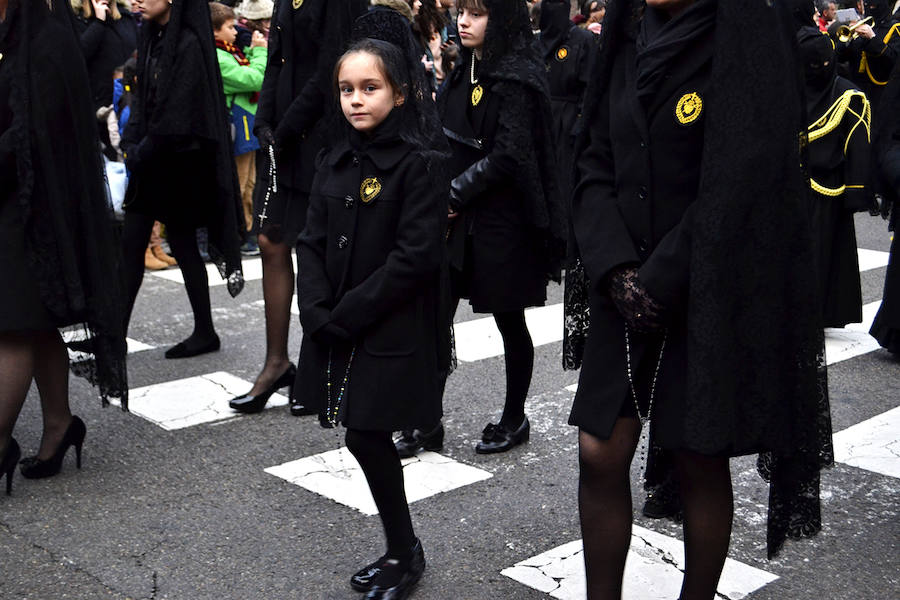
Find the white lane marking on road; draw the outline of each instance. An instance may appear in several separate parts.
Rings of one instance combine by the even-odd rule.
[[[624,578],[623,595],[624,600],[670,600],[679,596],[683,576],[684,562],[683,544],[680,540],[634,525]],[[582,540],[576,540],[553,549],[503,570],[501,574],[560,600],[585,600],[586,594]],[[718,594],[730,600],[740,599],[778,579],[776,575],[729,558],[726,562],[718,587]]]
[[[900,430],[900,406],[834,434],[833,441],[836,461],[842,463],[896,478],[900,478],[900,440],[897,435]]]
[[[888,252],[857,248],[859,268],[860,272],[870,270],[887,266],[890,254]]]
[[[260,257],[242,258],[242,270],[245,281],[252,281],[262,279],[262,261]],[[184,280],[181,271],[178,267],[173,267],[163,270],[150,272],[150,275],[177,283],[184,284]],[[206,268],[210,287],[225,285],[227,282],[223,280],[216,266],[211,263],[207,263]],[[297,268],[296,257],[292,252],[292,257],[295,273]]]
[[[134,389],[129,391],[129,411],[169,431],[232,418],[240,414],[229,407],[228,402],[233,398],[250,390],[253,384],[225,372],[215,372],[209,374],[161,383]],[[286,405],[289,399],[280,394],[273,394],[266,405],[267,408]]]
[[[868,333],[881,302],[877,301],[863,306],[863,323],[849,324],[843,329],[825,328],[826,362],[830,365],[874,351],[880,347],[877,341]]]
[[[454,328],[457,358],[465,362],[472,362],[504,354],[502,338],[492,317],[486,317],[455,324]],[[535,347],[561,341],[563,337],[563,304],[559,303],[543,307],[532,308],[525,311],[526,321]]]
[[[376,515],[378,511],[372,498],[364,475],[356,460],[346,448],[342,448],[307,457],[265,469],[265,472],[357,510],[366,515]],[[432,452],[421,452],[416,457],[402,460],[406,495],[409,503],[491,478],[492,473],[455,461],[451,458]]]

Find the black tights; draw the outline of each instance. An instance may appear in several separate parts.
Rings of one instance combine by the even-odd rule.
[[[167,226],[167,238],[182,274],[194,316],[194,332],[184,343],[188,346],[206,344],[215,334],[211,312],[207,272],[197,244],[195,227],[172,224]],[[124,221],[122,240],[124,261],[123,266],[128,302],[126,316],[126,331],[137,295],[142,282],[144,271],[144,256],[154,221],[152,217],[127,212]]]
[[[411,550],[416,540],[412,524],[404,487],[404,479],[400,459],[391,437],[391,432],[365,431],[354,429],[347,429],[345,440],[347,448],[359,463],[365,475],[382,522],[387,543],[386,558],[398,560],[406,565],[411,557]],[[390,585],[382,580],[381,584]]]
[[[634,418],[618,418],[609,440],[602,440],[582,430],[579,437],[580,455],[579,504],[589,600],[620,600],[623,574],[631,537],[632,513],[630,478],[630,466],[640,435],[639,422]],[[711,457],[680,450],[674,454],[684,512],[685,573],[681,593],[681,600],[710,600],[714,598],[730,540],[733,505],[730,470],[727,458]]]
[[[515,429],[520,426],[525,416],[524,408],[533,373],[534,351],[533,343],[525,321],[524,310],[494,313],[494,319],[503,339],[505,356],[506,378],[506,395],[503,413],[500,422],[509,429]]]

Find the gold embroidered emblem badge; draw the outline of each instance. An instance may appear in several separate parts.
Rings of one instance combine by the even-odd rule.
[[[371,177],[363,180],[363,181],[360,187],[360,197],[363,203],[366,204],[370,203],[379,195],[382,190],[382,185],[377,177]]]
[[[305,0],[293,0],[292,4],[294,9],[298,9],[303,5],[304,1]]]
[[[568,56],[569,51],[566,46],[561,46],[557,51],[556,55],[556,59],[561,62],[566,60]]]
[[[682,125],[687,125],[693,123],[700,117],[703,107],[703,102],[700,96],[696,92],[683,95],[679,100],[675,109],[675,116]]]
[[[484,90],[481,85],[477,85],[472,89],[471,99],[471,103],[473,107],[477,106],[480,102],[484,94]]]

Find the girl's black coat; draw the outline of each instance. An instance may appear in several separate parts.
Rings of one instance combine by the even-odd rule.
[[[298,299],[303,335],[295,392],[305,405],[324,410],[327,402],[326,387],[330,351],[333,357],[331,382],[333,398],[337,399],[352,346],[355,352],[339,420],[355,429],[390,431],[417,427],[436,422],[441,417],[442,371],[448,360],[446,300],[440,291],[444,272],[444,233],[447,209],[444,190],[434,187],[424,159],[413,147],[396,137],[356,149],[345,141],[320,158],[312,190],[306,227],[299,239]],[[363,181],[377,179],[382,189],[372,198],[363,193]]]

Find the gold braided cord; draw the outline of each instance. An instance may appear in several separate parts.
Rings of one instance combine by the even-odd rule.
[[[863,51],[860,62],[859,73],[865,73],[874,85],[883,86],[887,85],[888,81],[879,81],[873,76],[868,63],[868,53]],[[896,32],[898,32],[898,27],[900,27],[900,23],[895,23],[890,29],[883,40],[885,47]],[[879,56],[884,52],[883,48]]]
[[[865,128],[867,140],[871,141],[871,106],[865,94],[857,90],[847,90],[828,108],[822,116],[809,126],[808,131],[809,144],[823,137],[834,131],[841,123],[848,112],[857,118],[844,144],[844,152],[846,152],[850,139],[861,123]],[[851,109],[850,104],[857,96],[862,104],[861,114]]]
[[[823,137],[834,131],[841,123],[847,113],[856,118],[845,141],[843,151],[846,156],[850,140],[857,129],[861,124],[865,129],[867,141],[871,141],[871,106],[865,94],[857,90],[847,90],[827,109],[823,115],[808,128],[808,138],[810,143]],[[829,197],[837,197],[843,195],[847,189],[859,189],[864,186],[850,185],[843,185],[838,188],[829,188],[821,185],[810,177],[810,186],[816,193]],[[859,98],[862,104],[862,110],[858,113],[849,107],[854,98]]]

